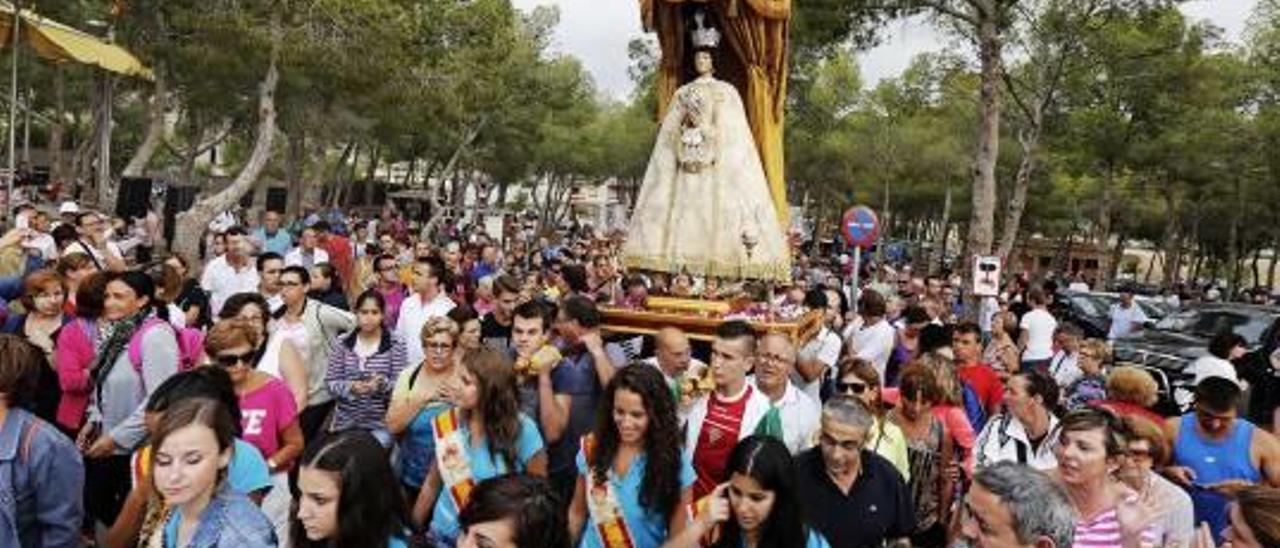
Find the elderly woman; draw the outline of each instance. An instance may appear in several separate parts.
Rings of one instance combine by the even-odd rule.
[[[432,432],[432,420],[449,407],[449,393],[457,383],[458,361],[454,357],[460,331],[456,323],[447,317],[438,317],[430,320],[424,325],[421,335],[425,356],[422,362],[403,369],[395,382],[386,418],[387,428],[392,435],[397,437],[400,446],[398,468],[402,487],[410,501],[415,497],[426,477],[428,469],[434,458],[435,441]]]
[[[1140,416],[1158,424],[1164,424],[1164,418],[1150,408],[1158,401],[1158,384],[1150,374],[1140,368],[1132,366],[1123,366],[1113,369],[1107,378],[1105,387],[1106,399],[1096,404],[1122,416]]]
[[[1186,547],[1190,545],[1194,534],[1195,519],[1192,498],[1181,488],[1154,471],[1169,464],[1164,432],[1158,424],[1137,416],[1121,417],[1127,433],[1127,445],[1117,477],[1141,496],[1148,496],[1162,502],[1160,515],[1155,524],[1157,545],[1167,547]]]
[[[1088,408],[1067,414],[1059,425],[1059,438],[1054,452],[1058,462],[1057,475],[1077,513],[1076,544],[1094,547],[1116,547],[1155,546],[1157,539],[1154,524],[1160,516],[1160,503],[1154,490],[1138,494],[1116,478],[1127,449],[1123,423],[1107,410]]]
[[[1110,360],[1111,354],[1110,348],[1104,341],[1097,339],[1089,339],[1080,344],[1077,364],[1082,374],[1070,383],[1066,388],[1064,395],[1064,403],[1067,410],[1076,410],[1084,407],[1095,401],[1104,399],[1106,395],[1106,379],[1103,373],[1104,364]]]

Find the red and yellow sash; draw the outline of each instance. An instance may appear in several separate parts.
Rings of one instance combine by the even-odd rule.
[[[580,438],[580,445],[588,465],[586,476],[586,500],[588,509],[604,548],[634,548],[635,544],[629,530],[615,489],[610,481],[597,482],[591,466],[595,452],[596,443],[593,435],[588,434]]]
[[[459,512],[466,506],[476,483],[469,465],[466,438],[460,427],[458,413],[455,407],[435,416],[432,422],[435,445],[435,455],[442,482]]]

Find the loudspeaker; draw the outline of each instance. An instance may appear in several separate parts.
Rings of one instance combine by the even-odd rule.
[[[114,215],[121,218],[128,219],[141,217],[145,216],[151,199],[153,182],[151,178],[131,177],[125,177],[120,180],[117,196],[117,202]]]
[[[198,187],[192,186],[169,186],[165,194],[164,221],[163,228],[166,242],[173,242],[176,223],[176,216],[179,212],[188,210],[193,206],[198,192]]]
[[[288,197],[288,189],[283,187],[268,187],[266,197],[266,210],[278,212],[282,215],[287,211]]]

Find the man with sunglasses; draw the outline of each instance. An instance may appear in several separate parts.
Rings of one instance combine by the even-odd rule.
[[[1182,416],[1168,419],[1165,429],[1172,453],[1172,465],[1165,469],[1165,475],[1190,491],[1195,508],[1196,523],[1207,522],[1216,541],[1220,541],[1223,531],[1228,524],[1229,490],[1258,483],[1280,488],[1280,444],[1270,433],[1237,416],[1243,392],[1235,378],[1212,376],[1200,380],[1196,387],[1196,399],[1193,411]]]
[[[836,548],[894,545],[909,536],[915,525],[914,506],[911,493],[901,475],[890,462],[866,448],[868,435],[874,423],[873,417],[862,403],[850,396],[834,396],[823,405],[821,416],[818,446],[798,456],[796,462],[798,486],[810,523]]]

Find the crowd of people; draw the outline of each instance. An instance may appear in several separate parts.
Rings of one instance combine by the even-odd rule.
[[[198,265],[70,201],[56,212],[20,207],[18,224],[0,244],[0,547],[427,547],[782,547],[979,546],[995,547],[1280,546],[1280,450],[1273,413],[1246,396],[1280,371],[1280,328],[1253,354],[1230,332],[1217,336],[1195,368],[1195,402],[1183,415],[1161,415],[1155,378],[1141,368],[1113,362],[1108,340],[1090,339],[1052,314],[1054,291],[1022,279],[970,312],[958,282],[948,276],[871,277],[855,288],[839,260],[797,255],[792,283],[763,296],[766,308],[821,311],[823,325],[808,341],[726,318],[707,342],[670,324],[648,338],[606,332],[603,307],[638,307],[651,295],[723,297],[732,282],[626,271],[615,263],[618,241],[584,230],[534,241],[454,227],[423,235],[389,208],[373,219],[307,215],[288,224],[274,211],[251,223],[220,222],[209,234]],[[1113,312],[1113,338],[1142,327],[1127,298]]]

